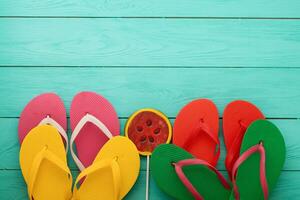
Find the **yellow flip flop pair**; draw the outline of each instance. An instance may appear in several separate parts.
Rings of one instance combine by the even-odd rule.
[[[83,170],[78,176],[74,185],[73,193],[72,190],[72,176],[67,164],[66,152],[63,141],[58,131],[53,126],[47,125],[41,125],[32,129],[25,138],[22,143],[20,151],[20,164],[23,176],[28,187],[29,200],[97,200],[101,199],[108,200],[118,200],[124,198],[134,184],[138,176],[140,167],[140,161],[137,149],[133,143],[125,137],[121,136],[115,136],[106,143],[99,152],[92,165]]]

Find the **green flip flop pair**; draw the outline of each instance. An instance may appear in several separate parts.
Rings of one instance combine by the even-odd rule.
[[[270,191],[274,188],[284,164],[286,151],[283,137],[279,129],[272,123],[266,120],[257,120],[249,126],[244,136],[240,151],[240,155],[233,167],[231,179],[232,183],[227,183],[226,179],[212,166],[208,163],[195,157],[189,153],[173,144],[164,144],[157,147],[153,153],[151,159],[151,168],[153,177],[159,188],[172,197],[176,199],[183,200],[195,199],[200,200],[204,199],[213,200],[232,200],[236,199],[247,200],[259,200],[268,199]]]

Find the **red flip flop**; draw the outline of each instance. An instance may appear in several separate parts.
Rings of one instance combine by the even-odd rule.
[[[76,164],[81,171],[87,167],[91,165],[99,151],[106,142],[112,137],[120,134],[120,125],[117,114],[113,106],[108,100],[101,96],[93,92],[79,92],[73,99],[71,104],[70,113],[70,123],[72,131],[73,131],[71,136],[70,143],[71,154]],[[74,141],[76,146],[78,158],[73,149],[73,145]]]
[[[218,137],[219,123],[219,119],[217,107],[215,105],[211,100],[205,99],[199,99],[191,102],[182,108],[177,117],[174,123],[173,136],[173,143],[189,152],[193,155],[199,159],[205,160],[212,165],[216,166],[218,160],[220,155],[220,142]]]
[[[246,131],[249,125],[253,122],[259,119],[265,119],[265,118],[261,111],[254,105],[249,102],[241,100],[237,100],[232,102],[227,105],[224,111],[223,118],[223,131],[225,144],[227,152],[225,163],[226,168],[231,178],[233,165],[239,156],[240,149],[243,138]]]
[[[63,138],[66,145],[66,149],[68,150],[68,138],[66,133],[67,127],[67,123],[66,110],[64,105],[60,97],[54,93],[46,93],[39,95],[32,99],[25,107],[22,112],[20,116],[18,128],[19,141],[22,142],[25,137],[30,131],[30,130],[39,125],[46,124],[52,125],[56,128]]]

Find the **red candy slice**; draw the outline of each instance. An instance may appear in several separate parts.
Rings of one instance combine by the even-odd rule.
[[[160,112],[156,110],[150,109],[142,109],[133,114],[129,119],[126,125],[125,132],[126,136],[132,141],[133,141],[139,151],[141,155],[150,155],[155,148],[160,144],[169,143],[171,139],[172,130],[171,125],[167,117]]]

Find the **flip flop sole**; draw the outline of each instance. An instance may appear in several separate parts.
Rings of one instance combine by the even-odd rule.
[[[47,125],[41,125],[32,129],[27,135],[24,139],[20,151],[20,164],[22,173],[26,183],[28,184],[31,167],[36,155],[40,152],[46,147],[62,161],[67,164],[65,147],[59,133],[54,127]],[[50,162],[44,159],[41,164],[35,184],[35,188],[33,194],[34,199],[52,200],[55,199],[60,200],[64,200],[71,197],[72,179],[67,175]]]
[[[34,98],[26,105],[21,114],[20,117],[18,128],[19,138],[21,144],[23,140],[30,130],[38,125],[41,121],[43,119],[47,117],[47,115],[54,119],[57,122],[63,127],[66,132],[67,128],[67,122],[66,111],[63,103],[60,97],[57,95],[53,93],[46,93],[39,95]]]
[[[120,199],[123,199],[133,186],[135,183],[139,174],[140,166],[140,160],[137,148],[135,146],[129,139],[123,136],[115,136],[106,143],[102,148],[95,159],[94,163],[99,161],[104,160],[116,159],[120,169],[120,188],[119,195]],[[89,200],[96,200],[100,199],[111,200],[109,199],[116,200],[113,198],[115,192],[113,188],[114,183],[113,182],[111,169],[105,169],[87,176],[80,187],[78,191],[78,199]]]
[[[177,175],[173,166],[172,163],[187,159],[194,158],[194,156],[177,146],[173,144],[162,144],[155,149],[152,155],[150,164],[152,172],[153,177],[155,181],[159,188],[172,197],[176,199],[185,200],[193,200],[194,198],[192,195],[183,184]],[[220,200],[224,199],[228,199],[230,195],[231,190],[226,190],[223,186],[215,173],[206,167],[198,165],[191,166],[187,166],[183,168],[183,172],[189,180],[201,195],[206,199],[216,199]]]
[[[217,163],[218,158],[215,153],[216,145],[207,135],[203,134],[197,136],[197,140],[195,140],[188,147],[184,147],[184,144],[188,139],[193,132],[196,125],[202,120],[207,124],[213,135],[218,137],[219,124],[219,120],[218,111],[215,105],[211,100],[205,99],[198,99],[189,103],[181,109],[174,123],[173,132],[173,143],[178,146],[182,147],[196,157],[204,160],[215,166]]]
[[[274,188],[278,179],[284,164],[286,152],[286,149],[284,139],[279,129],[272,123],[266,120],[257,120],[250,125],[246,132],[242,143],[241,150],[241,154],[247,150],[251,147],[258,144],[262,142],[265,149],[266,157],[266,176],[268,184],[269,192]],[[240,166],[238,170],[236,179],[238,188],[239,189],[240,199],[247,200],[254,200],[252,199],[262,200],[264,199],[263,192],[261,186],[259,176],[260,168],[259,164],[260,160],[260,154],[253,154]],[[233,192],[230,199],[234,200],[234,195]]]
[[[70,113],[70,124],[73,131],[80,120],[88,113],[94,116],[102,122],[109,130],[114,136],[120,134],[120,125],[118,117],[116,112],[112,105],[108,100],[101,96],[93,92],[79,92],[73,99],[71,104]],[[77,150],[78,157],[84,166],[87,167],[92,164],[97,154],[102,147],[109,139],[98,127],[91,123],[87,123],[83,128],[78,135],[75,141],[76,150]]]

